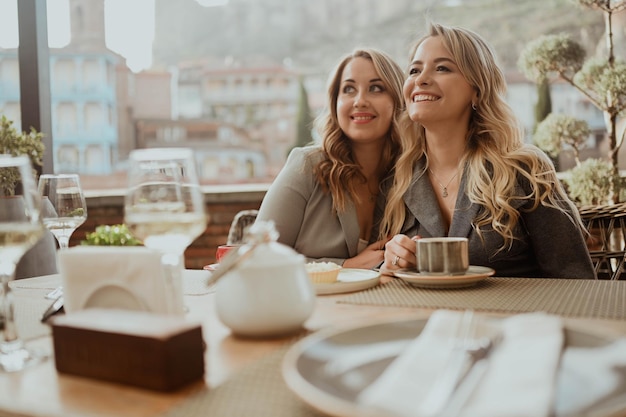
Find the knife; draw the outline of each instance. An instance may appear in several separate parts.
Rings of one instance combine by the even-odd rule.
[[[62,295],[53,301],[53,302],[43,314],[41,321],[42,323],[46,323],[49,318],[59,313],[64,313],[64,300]]]

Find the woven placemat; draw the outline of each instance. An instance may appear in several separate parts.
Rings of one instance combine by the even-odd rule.
[[[211,416],[246,417],[321,417],[325,415],[312,409],[289,390],[281,375],[281,361],[291,344],[288,344],[255,362],[230,378],[225,383],[214,389],[205,389],[193,395],[166,413],[162,417],[188,417]]]
[[[14,306],[17,331],[21,339],[26,341],[44,336],[51,335],[51,329],[49,325],[41,323],[41,319],[44,312],[52,301],[48,300],[48,303],[42,302],[43,296],[35,298],[31,296],[25,296],[16,292],[14,295]]]
[[[183,282],[183,295],[203,295],[211,293],[215,291],[215,284],[207,285],[207,282],[210,275],[209,271],[193,270],[187,270],[183,275],[182,284]]]
[[[471,287],[452,289],[428,289],[415,287],[398,279],[362,292],[355,293],[339,300],[338,303],[402,307],[464,309],[509,313],[517,313],[539,311],[566,316],[625,320],[626,316],[626,281],[611,281],[519,278],[488,278]]]
[[[183,291],[183,295],[203,295],[211,293],[215,291],[215,285],[207,286],[207,281],[210,276],[210,272],[203,270],[185,270],[182,277]],[[23,279],[10,282],[11,288],[18,290],[22,289],[27,290],[46,290],[46,293],[56,288],[61,285],[61,278],[59,274],[44,276],[33,279]]]
[[[57,274],[53,274],[45,276],[39,277],[35,279],[23,279],[11,281],[9,284],[12,289],[33,289],[52,290],[56,288],[61,285],[61,277]]]

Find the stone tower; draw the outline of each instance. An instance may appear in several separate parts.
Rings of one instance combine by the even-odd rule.
[[[75,49],[89,51],[96,51],[106,49],[105,42],[104,0],[70,0],[70,18],[71,36],[70,45]]]

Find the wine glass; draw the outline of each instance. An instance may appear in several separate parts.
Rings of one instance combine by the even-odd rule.
[[[39,177],[39,191],[43,198],[42,205],[42,216],[44,225],[53,233],[57,240],[61,250],[65,249],[69,247],[69,240],[72,234],[78,227],[84,223],[87,217],[87,207],[85,199],[80,183],[78,174],[46,174]]]
[[[42,203],[42,218],[44,224],[56,238],[61,251],[69,247],[69,240],[72,234],[80,225],[84,223],[87,217],[87,207],[85,199],[80,183],[78,174],[46,174],[40,176],[38,186],[39,192],[43,198]],[[46,295],[46,298],[55,299],[62,295],[62,287],[59,287]]]
[[[182,148],[152,148],[132,151],[129,156],[128,189],[125,200],[125,222],[133,235],[142,241],[146,247],[159,251],[165,274],[165,287],[168,294],[166,310],[173,314],[180,314],[184,312],[181,275],[184,268],[184,250],[205,230],[207,222],[203,196],[199,186],[192,149]]]
[[[6,372],[19,371],[42,360],[45,357],[26,348],[23,342],[18,335],[14,315],[13,298],[9,284],[15,277],[15,271],[18,262],[27,251],[44,235],[45,229],[40,216],[41,200],[33,176],[31,163],[27,156],[13,157],[9,155],[0,155],[0,176],[9,175],[20,180],[13,194],[8,191],[0,188],[0,278],[1,282],[0,301],[0,317],[3,321],[0,343],[0,370]]]

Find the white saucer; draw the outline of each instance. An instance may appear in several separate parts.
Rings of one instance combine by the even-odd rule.
[[[337,281],[332,283],[318,283],[314,284],[317,295],[337,294],[364,290],[376,286],[380,280],[380,272],[367,269],[342,268],[339,273]]]
[[[398,270],[393,272],[394,276],[416,287],[429,288],[457,288],[470,286],[474,285],[478,282],[487,278],[496,272],[491,268],[480,266],[470,266],[465,274],[457,275],[430,275],[418,272],[412,269],[406,269]]]

